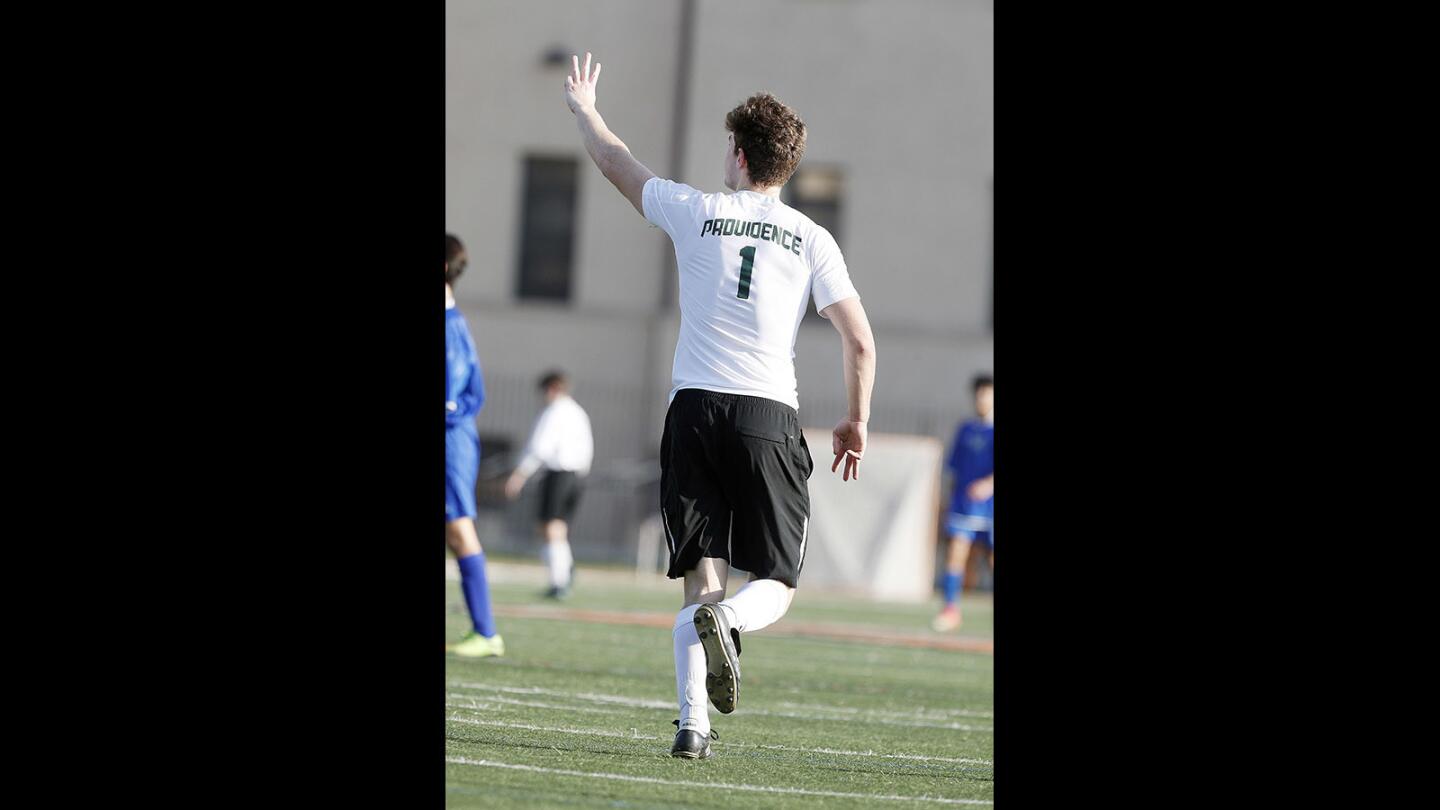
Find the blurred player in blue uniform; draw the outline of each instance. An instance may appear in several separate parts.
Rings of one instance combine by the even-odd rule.
[[[959,425],[947,464],[954,488],[946,523],[949,541],[943,585],[945,605],[932,624],[936,631],[957,629],[962,623],[958,600],[963,584],[963,576],[973,548],[980,545],[987,549],[992,570],[994,561],[993,530],[994,458],[993,453],[994,417],[993,379],[987,375],[979,375],[973,381],[977,417]]]
[[[489,598],[484,555],[473,520],[476,514],[475,496],[480,450],[475,418],[484,403],[483,379],[473,339],[463,315],[456,306],[452,287],[467,265],[468,257],[459,238],[446,234],[446,364],[447,374],[446,419],[446,541],[457,560],[461,576],[461,587],[474,628],[462,640],[446,648],[458,655],[469,657],[499,656],[504,654],[503,638],[496,632]]]

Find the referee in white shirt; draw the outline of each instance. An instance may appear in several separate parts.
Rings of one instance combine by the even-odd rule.
[[[546,471],[541,481],[540,530],[546,542],[543,553],[549,569],[550,587],[546,594],[550,598],[561,599],[567,596],[573,580],[573,557],[568,540],[568,522],[572,519],[581,497],[583,477],[589,474],[594,452],[590,421],[585,411],[568,393],[569,387],[563,372],[553,371],[542,376],[539,385],[547,404],[537,420],[521,461],[505,485],[506,496],[512,500],[518,496],[526,481],[543,466]]]

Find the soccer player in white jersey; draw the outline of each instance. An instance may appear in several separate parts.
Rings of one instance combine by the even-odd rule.
[[[557,600],[567,598],[573,579],[573,557],[568,540],[568,524],[573,518],[582,494],[584,478],[588,475],[593,459],[593,438],[590,421],[585,411],[569,394],[569,383],[559,370],[547,372],[538,384],[547,405],[537,419],[521,460],[505,484],[506,497],[516,499],[529,478],[543,467],[539,516],[540,534],[545,542],[542,555],[550,573],[550,586],[545,596]]]
[[[662,440],[662,517],[670,550],[669,578],[684,578],[684,604],[672,628],[680,718],[671,756],[700,760],[711,755],[707,695],[721,713],[734,711],[740,692],[740,633],[757,631],[779,620],[790,606],[804,558],[809,516],[808,478],[814,465],[799,426],[797,389],[793,363],[795,338],[809,298],[841,335],[849,413],[832,430],[833,473],[843,461],[842,481],[856,478],[865,447],[876,352],[869,324],[836,242],[826,230],[779,200],[780,190],[802,160],[807,130],[795,112],[768,93],[755,94],[727,114],[723,180],[731,194],[709,193],[653,175],[607,127],[596,108],[596,85],[602,68],[586,54],[583,68],[577,56],[564,85],[566,103],[576,118],[586,149],[601,172],[646,219],[670,235],[678,261],[681,326],[673,364],[673,387]],[[725,598],[730,563],[752,575],[734,596]]]

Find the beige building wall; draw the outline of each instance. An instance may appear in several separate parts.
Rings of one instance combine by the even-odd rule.
[[[642,162],[661,175],[670,175],[681,0],[525,0],[449,0],[446,9],[446,228],[465,239],[472,260],[456,294],[476,334],[491,398],[479,420],[483,431],[524,434],[538,404],[529,388],[542,369],[561,365],[576,379],[576,393],[596,424],[597,458],[642,458],[657,450],[679,317],[673,301],[660,302],[670,241],[641,218],[588,161],[560,89],[567,68],[546,66],[542,56],[553,47],[594,52],[604,64],[599,96],[602,115]],[[681,172],[674,178],[709,191],[722,191],[723,114],[753,91],[769,90],[795,107],[810,127],[806,162],[841,167],[845,184],[839,240],[876,332],[880,358],[872,430],[923,433],[948,441],[958,419],[970,412],[969,377],[992,369],[993,3],[970,0],[696,0]],[[526,154],[574,156],[580,163],[572,300],[565,305],[516,300],[523,162]],[[803,325],[795,348],[803,421],[826,427],[844,414],[839,342],[827,323]]]
[[[993,14],[990,3],[905,0],[787,0],[704,0],[698,3],[694,76],[684,182],[708,190],[723,190],[720,175],[726,141],[723,115],[753,92],[768,90],[796,109],[808,126],[805,162],[840,166],[846,175],[840,244],[875,329],[929,330],[937,336],[977,335],[989,330],[990,181],[993,176]]]

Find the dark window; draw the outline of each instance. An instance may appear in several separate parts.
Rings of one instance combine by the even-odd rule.
[[[517,297],[568,301],[571,294],[572,266],[576,211],[577,163],[574,159],[527,157],[525,161],[525,170],[519,275],[517,289]]]
[[[782,190],[782,201],[803,213],[831,234],[844,252],[844,243],[840,227],[844,177],[839,168],[822,166],[801,166]],[[806,315],[802,323],[829,323],[815,312],[813,299],[807,305]]]

